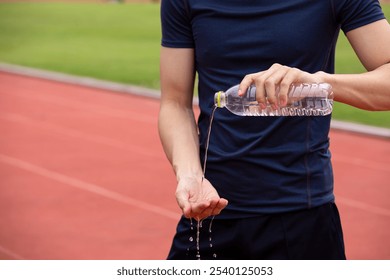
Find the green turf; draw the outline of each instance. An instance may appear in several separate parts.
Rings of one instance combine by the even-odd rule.
[[[129,4],[125,5],[105,4],[51,3],[0,3],[0,61],[10,63],[79,75],[155,88],[159,88],[159,55],[160,37],[159,4]],[[369,112],[350,107],[342,104],[335,104],[334,118],[378,126],[390,127],[390,112]],[[364,70],[342,33],[337,46],[336,69],[337,73],[358,73]],[[390,5],[383,5],[385,13],[390,19]]]
[[[159,46],[160,40],[159,17],[159,6],[150,4],[117,5],[113,4],[82,4],[50,3],[1,3],[0,8],[0,61],[80,75],[90,76],[102,79],[141,85],[157,88],[159,84],[158,73]]]

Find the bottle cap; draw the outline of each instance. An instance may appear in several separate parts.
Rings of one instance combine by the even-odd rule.
[[[225,106],[225,93],[223,91],[219,91],[217,92],[216,92],[214,96],[214,100],[215,106],[221,108]]]

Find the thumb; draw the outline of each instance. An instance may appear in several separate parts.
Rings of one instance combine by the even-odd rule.
[[[176,194],[176,198],[177,202],[183,213],[183,214],[186,218],[190,218],[191,212],[191,206],[189,202],[188,195],[184,192],[177,192]]]

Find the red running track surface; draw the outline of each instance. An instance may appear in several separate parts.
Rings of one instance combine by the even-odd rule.
[[[117,259],[164,259],[167,254],[180,212],[174,199],[175,178],[161,147],[157,131],[158,100],[0,72],[0,259]],[[390,259],[390,140],[331,130],[331,140],[337,200],[343,224],[348,259]]]

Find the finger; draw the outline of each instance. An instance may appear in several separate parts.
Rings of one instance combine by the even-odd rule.
[[[210,216],[212,212],[210,208],[206,208],[205,210],[200,213],[194,214],[195,219],[199,221],[204,219]]]
[[[192,213],[192,209],[190,204],[188,202],[187,204],[181,205],[179,203],[179,205],[182,210],[183,215],[187,218],[191,218],[193,216]]]
[[[190,218],[191,216],[191,205],[189,201],[188,194],[184,191],[177,191],[176,194],[176,200],[183,213],[183,214],[186,218]]]
[[[263,72],[262,75],[256,76],[255,80],[256,92],[256,99],[260,105],[261,109],[265,109],[269,101],[271,105],[276,103],[275,80],[274,75],[278,72],[282,65],[276,63],[272,65],[269,69]],[[274,110],[278,107],[272,109],[274,109]]]
[[[245,94],[250,86],[254,83],[254,78],[257,73],[255,74],[249,74],[244,77],[239,86],[238,95],[241,96],[245,95]]]
[[[202,213],[195,215],[195,218],[198,220],[204,219],[210,216],[212,216],[219,215],[224,208],[228,205],[228,201],[226,199],[220,198],[222,199],[217,199],[214,203],[210,204],[210,207],[209,207],[202,212]]]
[[[202,202],[200,203],[192,203],[191,206],[191,216],[196,218],[201,217],[203,212],[210,206],[210,202]]]
[[[286,106],[289,98],[288,96],[291,85],[295,82],[299,82],[299,76],[300,72],[298,69],[294,68],[290,68],[280,83],[279,88],[279,102],[282,107]]]
[[[224,208],[228,205],[228,200],[227,200],[223,198],[221,198],[218,202],[218,203],[211,214],[212,215],[219,215]]]
[[[219,198],[215,198],[215,199],[210,200],[210,205],[202,211],[199,215],[199,217],[201,217],[203,219],[208,217],[211,216],[214,211],[214,210],[218,204],[219,200]]]
[[[275,65],[274,70],[270,76],[266,79],[264,83],[264,87],[266,91],[267,99],[268,102],[271,106],[273,110],[277,110],[279,106],[279,92],[280,90],[279,85],[284,78],[286,74],[289,70],[289,67],[280,65]]]

